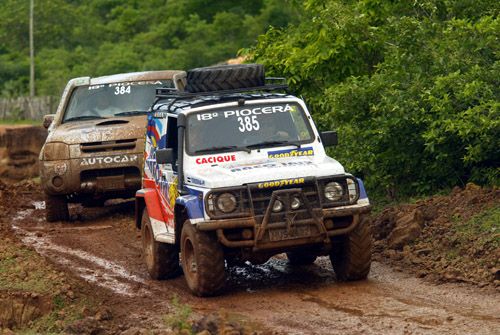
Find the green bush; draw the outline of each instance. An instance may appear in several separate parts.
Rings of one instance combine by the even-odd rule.
[[[310,1],[304,1],[304,16],[308,18],[298,25],[279,30],[272,30],[260,38],[256,47],[249,51],[255,61],[264,62],[271,73],[287,75],[292,88],[306,96],[320,128],[338,130],[341,144],[330,153],[345,164],[350,171],[364,177],[369,190],[390,196],[423,194],[472,181],[482,184],[499,185],[500,146],[499,77],[499,38],[498,4],[490,2],[474,2],[465,7],[457,1],[394,2],[381,0],[347,1]]]

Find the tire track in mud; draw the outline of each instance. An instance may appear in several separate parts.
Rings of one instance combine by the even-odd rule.
[[[53,242],[50,236],[44,236],[40,232],[46,230],[40,227],[24,228],[19,224],[25,218],[33,214],[34,209],[26,209],[21,211],[13,218],[12,227],[14,231],[24,244],[32,247],[40,254],[48,258],[70,270],[76,275],[88,282],[110,290],[117,294],[131,297],[136,295],[135,288],[138,284],[144,284],[145,280],[133,274],[122,266],[107,259],[99,257],[80,249],[66,247]],[[86,230],[95,230],[112,228],[111,224],[104,226],[76,227],[67,227],[59,229],[67,232],[76,231],[83,232]],[[34,202],[33,204],[36,210],[43,210],[45,206],[44,202]],[[45,222],[42,218],[38,217],[36,221]]]
[[[249,265],[230,268],[228,286],[224,296],[206,299],[191,296],[182,277],[166,281],[153,281],[148,278],[141,257],[140,241],[133,225],[132,213],[125,206],[88,212],[84,210],[78,213],[79,221],[63,224],[46,224],[43,218],[43,206],[34,204],[35,209],[25,209],[18,212],[13,218],[12,226],[23,243],[33,246],[38,252],[89,283],[111,292],[115,303],[124,305],[133,301],[151,318],[159,318],[157,306],[168,306],[171,298],[176,294],[181,302],[189,304],[196,312],[204,313],[223,309],[279,333],[302,334],[498,334],[500,327],[500,296],[497,292],[483,291],[464,285],[451,284],[437,285],[395,271],[383,264],[374,263],[368,280],[354,283],[341,283],[337,281],[327,257],[320,257],[313,265],[296,268],[289,266],[285,257],[279,255],[263,265]]]

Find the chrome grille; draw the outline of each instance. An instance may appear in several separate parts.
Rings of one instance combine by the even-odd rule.
[[[104,152],[133,149],[136,147],[136,143],[137,139],[122,139],[124,140],[108,141],[96,142],[82,143],[80,146],[80,150],[85,153]]]

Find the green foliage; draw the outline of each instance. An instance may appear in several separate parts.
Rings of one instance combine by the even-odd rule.
[[[442,188],[473,181],[483,184],[499,185],[500,141],[499,81],[500,75],[498,2],[474,1],[430,0],[413,2],[398,2],[385,0],[331,1],[307,0],[303,2],[303,21],[283,29],[272,29],[259,38],[258,44],[248,52],[255,61],[263,62],[272,74],[287,76],[293,89],[305,95],[321,129],[338,129],[341,144],[329,153],[347,165],[348,170],[364,178],[370,191],[391,196],[433,193]]]
[[[81,76],[96,76],[123,72],[168,69],[185,69],[216,64],[235,57],[239,49],[253,44],[259,34],[263,34],[270,25],[284,27],[298,16],[293,7],[283,6],[282,0],[264,0],[243,2],[234,0],[213,1],[203,0],[178,0],[174,1],[156,0],[148,1],[126,0],[98,0],[82,1],[60,0],[35,0],[34,34],[36,62],[36,86],[38,95],[59,95],[63,87],[70,78]],[[0,5],[0,96],[16,96],[26,94],[28,90],[29,72],[29,1],[1,0]]]
[[[496,204],[491,207],[485,209],[468,220],[464,221],[459,217],[452,217],[453,226],[449,237],[450,243],[453,247],[447,255],[449,259],[454,259],[459,257],[470,250],[471,246],[476,250],[497,250],[500,246],[500,206]]]
[[[186,334],[192,334],[192,323],[190,319],[192,312],[191,308],[187,305],[180,303],[178,297],[174,296],[171,302],[172,310],[164,319],[166,325],[171,328],[175,331],[179,333]]]

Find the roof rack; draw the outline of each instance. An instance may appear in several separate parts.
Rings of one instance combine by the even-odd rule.
[[[287,92],[289,87],[286,83],[286,79],[281,77],[266,77],[265,79],[267,83],[263,86],[241,88],[235,89],[226,90],[222,90],[203,92],[198,92],[194,93],[183,91],[179,91],[174,88],[170,88],[164,87],[156,89],[156,96],[158,100],[166,98],[172,99],[187,99],[200,96],[212,96],[225,95],[235,93],[256,92],[260,91],[264,92],[283,91]],[[282,82],[277,84],[271,83],[276,81]]]
[[[171,108],[177,101],[190,99],[198,97],[217,96],[232,95],[232,94],[257,92],[266,93],[278,91],[284,91],[289,95],[289,88],[286,83],[286,79],[282,77],[265,77],[266,84],[264,86],[250,87],[234,89],[191,93],[193,92],[179,91],[174,88],[162,87],[156,89],[156,98],[153,104],[154,107],[161,99],[172,99],[168,103],[167,111],[171,109]],[[273,82],[279,82],[276,84]]]

